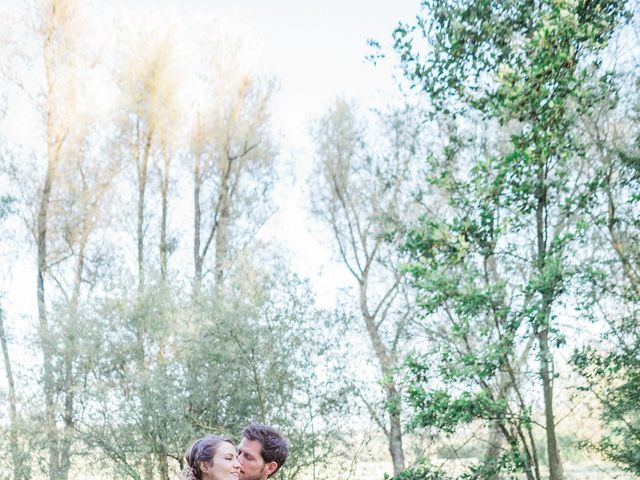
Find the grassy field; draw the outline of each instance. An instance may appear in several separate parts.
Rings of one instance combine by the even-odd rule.
[[[346,459],[317,469],[314,475],[309,471],[303,480],[382,480],[385,473],[392,474],[392,465],[388,457],[385,439],[375,434],[366,438],[358,438],[359,443],[354,445],[353,452],[360,452],[357,458]],[[462,473],[469,466],[477,462],[477,456],[469,454],[483,450],[480,445],[467,444],[460,452],[465,458],[457,458],[449,448],[449,442],[437,441],[427,441],[423,438],[409,438],[404,448],[407,454],[407,465],[411,465],[418,458],[426,458],[432,464],[439,467],[453,475]],[[563,461],[565,480],[630,480],[638,478],[625,473],[596,455],[587,452],[577,447],[565,449],[565,457]],[[546,465],[541,464],[542,474],[546,472]]]
[[[367,462],[361,462],[351,474],[347,471],[340,468],[330,468],[324,469],[316,473],[315,480],[382,480],[385,473],[391,473],[392,469],[390,462],[380,461],[369,461]],[[574,464],[568,463],[564,465],[565,475],[565,480],[632,480],[638,478],[632,475],[627,474],[612,466],[603,463],[597,464],[592,463]],[[433,458],[432,462],[445,468],[449,467],[453,470],[461,470],[459,465],[453,465],[457,462],[454,460]],[[308,474],[304,480],[314,480],[313,474]]]

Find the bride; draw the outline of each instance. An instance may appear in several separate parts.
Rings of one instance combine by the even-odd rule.
[[[182,474],[182,480],[238,480],[240,471],[240,467],[237,450],[233,442],[229,439],[221,436],[213,435],[208,435],[195,441],[187,451],[185,455],[185,459],[187,464]]]

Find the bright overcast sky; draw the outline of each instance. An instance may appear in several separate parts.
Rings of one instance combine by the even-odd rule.
[[[390,68],[375,67],[363,59],[371,51],[366,40],[372,38],[390,46],[392,31],[400,20],[411,20],[418,12],[420,0],[185,0],[110,0],[110,6],[145,14],[151,12],[158,14],[165,11],[178,15],[186,21],[205,16],[219,16],[230,19],[248,32],[262,49],[262,67],[279,78],[281,87],[279,111],[295,116],[315,116],[337,93],[368,99],[378,96],[381,90],[389,91],[393,86]],[[300,125],[301,118],[295,118],[292,124]]]

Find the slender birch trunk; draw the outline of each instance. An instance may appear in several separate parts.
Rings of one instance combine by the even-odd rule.
[[[8,348],[7,336],[4,326],[4,311],[0,305],[0,345],[2,351],[8,388],[9,428],[9,438],[14,480],[25,480],[29,478],[26,465],[24,463],[22,450],[19,443],[18,428],[19,430],[19,422],[17,410],[17,402],[14,378],[12,368],[11,359]]]
[[[551,303],[552,295],[549,291],[554,285],[546,285],[542,300],[543,304],[537,328],[536,336],[539,348],[540,373],[543,387],[543,391],[547,448],[549,463],[549,480],[563,480],[563,470],[559,452],[556,434],[553,395],[553,383],[552,368],[553,358],[548,339],[549,331],[549,323],[551,319]],[[537,238],[538,274],[543,277],[546,264],[547,250],[547,223],[546,219],[547,205],[546,165],[543,161],[538,168],[538,200],[536,210],[536,222]]]

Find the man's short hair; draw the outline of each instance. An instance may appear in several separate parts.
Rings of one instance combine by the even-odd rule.
[[[246,426],[242,432],[242,437],[252,441],[257,441],[261,443],[261,455],[265,463],[276,462],[277,467],[273,474],[285,463],[289,453],[289,447],[288,442],[284,436],[277,430],[270,426],[254,422]]]

